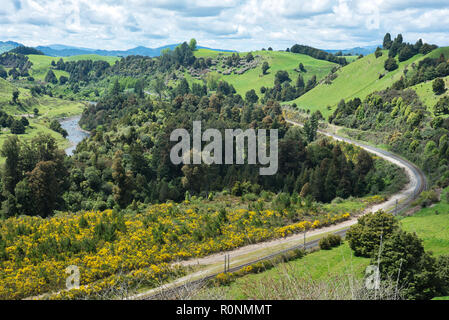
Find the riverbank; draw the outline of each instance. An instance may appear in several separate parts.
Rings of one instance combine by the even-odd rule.
[[[83,129],[79,126],[79,122],[81,118],[81,114],[76,116],[73,116],[65,118],[60,119],[59,122],[61,125],[61,127],[67,131],[68,135],[66,138],[70,143],[70,147],[66,148],[65,151],[68,156],[71,156],[75,150],[77,145],[84,139],[90,136],[90,132]]]

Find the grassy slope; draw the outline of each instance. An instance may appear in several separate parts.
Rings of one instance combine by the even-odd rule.
[[[319,110],[327,117],[334,111],[326,109],[329,104],[332,108],[342,99],[349,99],[357,97],[362,99],[372,92],[385,89],[400,78],[403,74],[404,69],[409,65],[426,57],[438,57],[442,53],[449,56],[449,47],[437,49],[425,56],[419,54],[406,61],[399,63],[399,68],[386,74],[381,80],[378,75],[385,72],[384,63],[388,56],[388,52],[384,50],[382,56],[376,59],[374,53],[353,62],[337,71],[338,76],[331,85],[321,84],[309,92],[294,101],[300,108],[310,109],[312,111]]]
[[[260,97],[260,86],[273,87],[275,75],[278,70],[288,70],[293,86],[299,74],[294,69],[298,69],[299,63],[303,63],[307,72],[302,74],[306,81],[316,74],[318,80],[326,76],[336,64],[329,62],[312,58],[306,55],[274,51],[255,51],[251,54],[262,56],[264,61],[268,62],[270,66],[266,75],[262,76],[262,72],[260,67],[248,71],[241,75],[232,74],[230,75],[222,75],[221,78],[234,86],[238,94],[244,96],[247,91],[254,89]],[[195,52],[195,56],[200,57],[216,57],[220,52],[202,49]],[[248,53],[239,53],[240,57],[244,57]],[[227,52],[222,54],[226,55],[233,54]]]
[[[204,58],[209,57],[213,58],[219,55],[219,54],[224,55],[232,55],[232,52],[218,51],[207,49],[199,49],[195,51],[194,54],[197,58],[203,57]]]
[[[31,68],[31,75],[37,80],[44,80],[45,76],[50,68],[52,60],[56,62],[61,58],[59,57],[53,57],[41,55],[28,55],[29,59],[33,64]],[[64,61],[92,60],[95,61],[102,60],[106,61],[111,64],[118,60],[118,57],[111,57],[101,56],[92,54],[90,55],[82,55],[66,57],[62,57]],[[64,75],[68,77],[69,75],[66,71],[54,70],[55,75],[59,79],[60,76]]]
[[[423,209],[410,217],[404,218],[401,223],[403,229],[412,232],[416,232],[423,241],[426,250],[431,250],[436,255],[445,254],[449,254],[449,204],[446,200],[445,194],[443,193],[441,198],[441,202],[432,207]],[[449,193],[449,187],[444,190]]]
[[[343,57],[350,63],[355,61],[356,59],[357,61],[358,56],[356,55],[354,56],[341,56]]]
[[[436,95],[433,91],[432,86],[433,80],[429,81],[412,86],[411,88],[414,89],[419,96],[422,102],[428,107],[429,111],[433,111],[433,106],[437,103],[440,98],[449,95],[449,91],[447,89],[446,92],[441,95]],[[449,88],[449,76],[443,78],[444,82],[445,80],[446,88]]]
[[[307,255],[301,259],[288,262],[287,264],[299,273],[317,280],[324,280],[328,279],[330,275],[344,275],[349,273],[358,276],[363,277],[365,268],[369,265],[370,259],[358,257],[354,256],[346,241],[342,246],[333,249],[328,251],[324,250],[317,251]],[[410,232],[416,232],[423,241],[425,249],[431,251],[436,255],[449,254],[449,233],[447,232],[449,225],[449,205],[446,201],[445,195],[443,193],[442,201],[431,208],[426,208],[421,210],[413,216],[404,218],[400,222],[403,229]],[[246,281],[256,281],[263,278],[271,278],[275,280],[279,273],[280,268],[276,267],[260,274],[251,274],[238,279],[230,285],[230,293],[233,298],[238,299],[244,299],[246,298],[243,292]],[[449,193],[449,187],[444,191]],[[436,210],[440,214],[435,214]]]
[[[63,100],[46,96],[36,97],[32,97],[28,89],[20,88],[19,101],[23,102],[24,107],[15,106],[8,104],[11,99],[14,86],[7,81],[0,79],[0,108],[9,114],[18,117],[22,115],[27,115],[32,114],[35,107],[39,109],[40,116],[37,118],[29,117],[30,126],[26,128],[25,134],[19,135],[21,140],[29,140],[41,133],[49,134],[55,138],[61,148],[68,147],[69,142],[59,134],[49,129],[51,119],[64,117],[79,114],[81,113],[84,107],[82,103]],[[8,129],[3,129],[0,133],[0,148],[7,137],[12,135]],[[0,163],[5,160],[0,158]]]
[[[354,256],[348,244],[344,244],[331,250],[321,250],[307,255],[301,259],[288,262],[286,265],[294,270],[306,278],[319,279],[324,280],[330,276],[340,275],[343,276],[349,274],[362,276],[366,268],[369,264],[370,259],[358,257]],[[233,299],[247,299],[244,293],[245,282],[252,282],[268,278],[276,280],[280,272],[280,267],[279,266],[259,274],[250,274],[238,279],[230,285],[230,294]]]

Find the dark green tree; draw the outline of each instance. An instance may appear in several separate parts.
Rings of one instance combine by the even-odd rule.
[[[31,171],[28,177],[29,182],[29,186],[32,192],[33,204],[36,211],[40,215],[44,217],[51,215],[56,207],[56,202],[58,195],[60,192],[59,188],[60,184],[57,177],[57,166],[55,162],[51,161],[42,161],[37,163],[36,167]]]
[[[111,94],[114,96],[115,96],[119,95],[121,91],[120,84],[117,78],[116,78],[114,82],[111,90]]]
[[[388,33],[384,36],[383,45],[383,49],[388,50],[389,50],[392,44],[391,36],[390,33]]]
[[[398,67],[398,65],[395,59],[396,58],[390,57],[385,61],[384,66],[385,70],[390,71],[396,70]]]
[[[189,43],[189,47],[191,51],[195,51],[197,48],[197,43],[196,39],[192,38]]]
[[[303,78],[301,74],[298,74],[298,76],[296,82],[296,87],[299,89],[304,89],[305,87],[304,79]]]
[[[305,122],[303,129],[306,137],[307,142],[309,142],[309,143],[315,140],[317,135],[318,125],[318,120],[316,117],[312,116]]]
[[[305,90],[308,91],[312,89],[316,86],[317,82],[317,80],[316,75],[313,75],[307,82],[307,84]]]
[[[58,80],[56,76],[53,71],[54,70],[49,70],[46,75],[45,78],[45,82],[55,84],[59,83],[58,82]]]
[[[250,89],[252,90],[247,91],[245,95],[245,98],[246,102],[250,104],[255,103],[257,102],[259,98],[256,93],[254,89]]]
[[[380,259],[375,255],[372,259],[372,264],[377,264],[378,260],[381,279],[396,280],[404,298],[412,300],[418,300],[431,299],[439,293],[440,286],[437,271],[435,267],[435,258],[425,252],[422,242],[415,233],[410,233],[400,230],[393,233],[383,244]]]
[[[5,158],[5,162],[3,166],[2,175],[3,195],[14,194],[14,190],[16,185],[21,179],[21,173],[19,164],[21,148],[19,140],[17,136],[9,136],[5,141],[1,149],[1,156]]]
[[[279,82],[281,85],[284,82],[288,81],[292,81],[291,80],[287,71],[283,70],[280,70],[276,72],[275,77],[275,81]]]
[[[5,79],[7,78],[8,74],[4,68],[2,67],[4,66],[0,66],[0,78]]]
[[[142,79],[140,79],[136,81],[134,88],[136,94],[139,98],[143,98],[144,96],[144,83]]]
[[[436,95],[440,95],[444,93],[446,89],[445,87],[445,83],[443,79],[439,78],[438,78],[433,81],[432,86],[433,91]]]
[[[68,82],[69,79],[65,76],[61,76],[59,80],[60,85],[63,85]]]
[[[373,257],[377,254],[381,241],[384,241],[390,237],[399,227],[397,221],[393,215],[379,210],[378,212],[365,215],[359,218],[358,223],[355,225],[351,226],[346,236],[350,246],[356,256]]]
[[[115,183],[113,191],[115,202],[123,208],[130,204],[132,200],[132,195],[133,189],[132,178],[129,172],[126,172],[122,164],[123,151],[119,150],[115,153],[112,165],[112,177]]]
[[[262,67],[262,71],[264,75],[265,75],[268,69],[270,68],[268,62],[264,61],[266,62],[263,62]]]
[[[415,55],[415,53],[410,45],[406,45],[399,51],[399,55],[398,58],[399,62],[405,61],[409,59]]]
[[[11,133],[16,134],[21,134],[25,133],[25,128],[22,122],[23,121],[17,120],[13,120],[10,129],[11,129]]]
[[[18,100],[20,93],[17,89],[15,89],[12,94],[12,103],[14,104],[18,104]]]
[[[175,90],[176,95],[182,96],[189,93],[190,91],[189,85],[186,79],[184,78],[183,78],[178,85]]]
[[[382,52],[380,47],[377,47],[376,51],[375,52],[375,57],[378,58],[381,56],[382,56]]]
[[[163,78],[159,76],[160,77],[156,77],[156,78],[152,83],[152,87],[156,94],[157,93],[159,97],[159,100],[162,100],[162,95],[166,88],[166,86]]]
[[[438,102],[435,104],[434,109],[434,114],[437,116],[449,114],[449,97],[447,96],[440,98]]]

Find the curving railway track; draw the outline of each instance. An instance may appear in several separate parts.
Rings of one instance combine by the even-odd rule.
[[[409,182],[405,188],[393,196],[387,201],[368,210],[365,213],[381,209],[396,214],[409,206],[419,195],[423,191],[427,189],[427,179],[422,170],[412,163],[390,152],[334,134],[319,130],[320,134],[331,137],[336,140],[352,144],[362,148],[369,152],[385,159],[403,168],[409,177]],[[183,291],[187,292],[193,288],[198,287],[205,283],[209,280],[214,278],[220,273],[214,273],[195,280],[186,282],[176,281],[170,284],[130,297],[130,299],[138,299],[151,300],[164,299],[168,297],[179,297]],[[293,250],[298,249],[312,249],[317,247],[320,239],[316,239],[302,244],[297,244],[286,249],[267,255],[261,257],[240,265],[229,268],[228,272],[234,272],[252,264],[265,260],[268,260]],[[350,225],[357,223],[356,219],[348,223],[346,223],[343,228],[333,233],[344,237]],[[287,120],[290,124],[301,126],[301,124],[293,121]],[[324,229],[322,234],[327,233]]]

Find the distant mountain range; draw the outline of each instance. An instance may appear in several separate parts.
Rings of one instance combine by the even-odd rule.
[[[159,56],[164,49],[173,49],[180,44],[173,44],[155,48],[151,48],[140,46],[127,50],[102,50],[87,48],[63,45],[57,44],[53,44],[55,45],[41,46],[34,47],[41,51],[47,56],[60,57],[72,56],[76,55],[95,54],[103,56],[121,56],[138,55],[154,57]],[[11,41],[4,42],[0,41],[0,54],[13,49],[19,46],[23,46],[23,44]],[[237,52],[233,50],[217,49],[199,46],[197,47],[211,50],[229,52]]]
[[[95,54],[103,56],[119,56],[138,55],[154,57],[159,56],[164,49],[173,49],[180,44],[173,44],[155,48],[151,48],[140,46],[127,50],[102,50],[87,48],[63,45],[57,44],[53,44],[55,45],[41,46],[34,47],[41,51],[46,55],[55,57],[62,56],[60,57],[69,56],[91,54]],[[335,54],[335,53],[340,51],[344,54],[358,55],[360,54],[367,55],[373,53],[378,46],[376,44],[375,46],[357,47],[349,49],[339,50],[330,50],[324,49],[323,51]],[[8,41],[4,42],[0,41],[0,54],[13,49],[19,46],[23,45],[13,41]],[[206,47],[198,46],[198,48],[209,49],[209,50],[229,52],[237,52],[233,50],[215,49]]]
[[[180,44],[173,44],[155,48],[150,48],[141,46],[127,50],[101,50],[68,46],[62,45],[38,46],[35,48],[41,51],[46,55],[56,57],[59,56],[69,56],[89,54],[95,54],[103,56],[121,56],[138,55],[154,57],[159,56],[164,49],[173,49]],[[205,47],[198,46],[198,48],[210,49],[211,50],[218,51],[235,52],[232,50],[214,49]]]
[[[16,42],[10,41],[5,41],[7,42],[0,41],[0,54],[4,52],[9,51],[19,46],[23,46],[21,44]]]
[[[340,51],[344,54],[357,55],[363,54],[365,56],[375,52],[378,46],[382,48],[382,45],[375,45],[373,46],[357,47],[349,49],[339,50],[328,50],[324,49],[323,51],[334,54]]]

